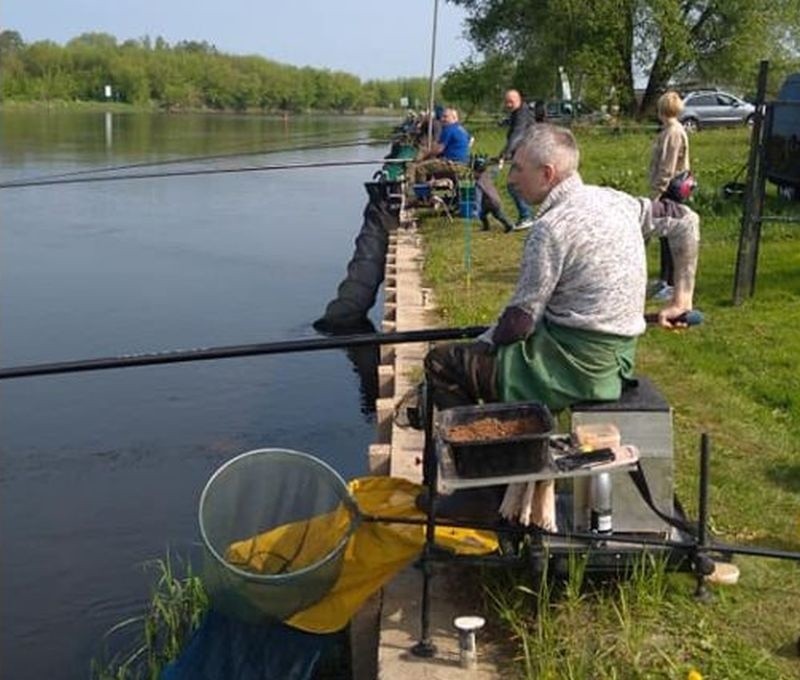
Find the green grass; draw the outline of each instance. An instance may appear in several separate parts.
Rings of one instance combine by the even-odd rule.
[[[766,223],[763,228],[755,296],[737,308],[732,305],[733,279],[741,216],[741,203],[720,197],[723,184],[734,180],[747,161],[749,135],[745,129],[703,131],[690,138],[692,163],[700,185],[693,204],[701,217],[702,240],[695,305],[705,313],[704,325],[675,333],[652,328],[640,341],[636,368],[657,383],[675,410],[677,493],[691,514],[696,512],[699,434],[708,431],[712,444],[711,481],[711,527],[720,540],[800,551],[800,323],[800,225]],[[519,608],[521,620],[508,624],[518,639],[520,675],[531,677],[684,677],[693,666],[707,678],[800,677],[800,661],[793,657],[794,643],[800,633],[800,572],[796,563],[750,558],[740,561],[742,575],[738,586],[720,591],[713,605],[698,605],[691,597],[691,581],[672,574],[663,600],[630,608],[632,595],[624,591],[577,601],[577,620],[558,618],[559,636],[565,627],[572,631],[556,643],[571,664],[531,670],[523,650],[532,646],[534,660],[551,652],[532,603]],[[476,222],[429,220],[422,226],[426,244],[425,277],[434,290],[445,325],[489,324],[504,306],[515,283],[524,235],[478,231]],[[577,134],[582,153],[581,173],[587,182],[606,184],[644,196],[653,132],[578,129]],[[800,205],[782,203],[769,185],[764,214],[800,215]],[[493,154],[502,146],[501,131],[482,134],[476,151]],[[595,667],[583,665],[582,655],[595,644],[605,655],[591,655]],[[657,248],[653,243],[648,250],[651,272],[657,267]],[[657,637],[661,652],[651,654],[648,635]],[[632,630],[622,624],[623,615],[638,623]],[[464,264],[468,249],[471,263],[469,277]],[[515,216],[510,200],[505,204],[508,215]],[[502,194],[505,176],[496,180]],[[644,650],[639,658],[632,656],[636,648]],[[506,602],[500,611],[515,610]]]
[[[778,679],[788,676],[766,650],[743,642],[728,621],[735,604],[724,592],[713,604],[699,605],[686,595],[687,585],[668,572],[663,561],[645,553],[626,579],[586,580],[581,559],[573,559],[566,583],[557,587],[545,576],[534,586],[525,572],[487,572],[484,582],[488,602],[501,626],[511,635],[513,666],[504,673],[504,677],[524,677],[544,680],[585,679],[687,678],[693,670],[708,678],[743,678]]]
[[[169,555],[163,560],[157,560],[150,564],[156,576],[153,594],[144,614],[118,623],[106,635],[107,648],[117,650],[107,653],[103,658],[94,660],[91,669],[91,677],[95,680],[157,680],[163,668],[178,656],[208,608],[208,600],[199,578],[188,566],[184,575],[177,575]],[[119,638],[126,640],[120,644]]]

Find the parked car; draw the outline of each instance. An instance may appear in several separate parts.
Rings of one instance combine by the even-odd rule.
[[[775,101],[771,105],[771,114],[767,119],[767,128],[765,132],[766,156],[766,177],[778,187],[780,194],[791,199],[800,199],[800,72],[788,76],[784,82]]]
[[[752,124],[755,107],[751,104],[731,94],[714,89],[689,91],[683,97],[684,109],[679,118],[687,131],[693,132],[703,127],[721,125]]]
[[[608,114],[593,109],[581,101],[573,100],[551,100],[539,104],[544,106],[545,118],[548,122],[559,123],[568,123],[572,121],[593,122],[603,122],[609,118]],[[532,102],[529,106],[535,107],[538,102]]]

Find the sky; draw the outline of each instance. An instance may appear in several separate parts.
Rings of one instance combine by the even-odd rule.
[[[171,44],[183,40],[205,40],[224,52],[234,54],[254,54],[287,64],[345,71],[366,79],[429,75],[434,0],[260,0],[65,0],[3,0],[0,4],[0,28],[18,31],[26,43],[46,39],[62,44],[84,32],[103,32],[112,34],[121,41],[146,35],[163,37]],[[435,69],[437,77],[470,55],[470,44],[463,37],[465,12],[461,9],[439,0]]]

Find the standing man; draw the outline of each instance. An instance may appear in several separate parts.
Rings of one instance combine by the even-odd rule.
[[[504,160],[510,160],[513,156],[515,151],[524,138],[527,131],[534,123],[534,114],[523,100],[519,90],[511,89],[505,93],[504,104],[510,115],[506,143],[500,154],[501,167]],[[515,226],[516,231],[529,228],[533,223],[531,208],[519,192],[515,185],[509,181],[507,189],[516,206],[518,213],[518,220]]]

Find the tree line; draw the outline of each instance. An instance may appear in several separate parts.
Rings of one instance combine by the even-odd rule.
[[[369,107],[398,107],[404,97],[412,107],[422,107],[428,98],[428,82],[424,77],[361,81],[357,76],[344,72],[282,64],[259,56],[236,56],[222,53],[206,41],[182,41],[172,45],[159,36],[154,41],[149,37],[121,42],[107,33],[84,33],[62,46],[49,40],[26,43],[17,31],[6,30],[0,33],[0,93],[3,101],[106,101],[106,86],[110,85],[113,100],[138,105],[155,104],[168,109],[189,109],[288,111],[359,111]]]
[[[472,109],[498,100],[504,87],[515,86],[532,99],[546,99],[560,94],[560,69],[569,78],[573,96],[595,104],[615,105],[628,114],[644,114],[650,112],[661,93],[669,86],[721,85],[754,95],[759,60],[768,59],[771,64],[770,90],[774,92],[787,72],[800,70],[800,0],[588,0],[450,0],[468,10],[467,35],[484,58],[465,62],[448,73],[444,80],[444,96],[462,98]],[[643,92],[637,92],[636,83],[646,83]]]
[[[723,86],[753,95],[759,60],[771,60],[769,92],[774,92],[786,73],[800,70],[800,0],[590,0],[449,0],[467,9],[466,32],[478,55],[449,70],[436,85],[445,101],[472,111],[498,109],[504,89],[515,86],[530,99],[550,99],[561,95],[563,76],[571,83],[572,97],[597,106],[604,104],[631,115],[650,114],[658,97],[667,87]],[[326,110],[355,111],[370,107],[398,107],[403,99],[413,108],[424,108],[429,97],[426,78],[363,81],[349,73],[281,64],[258,56],[235,56],[222,53],[205,41],[182,41],[170,46],[163,38],[119,41],[105,33],[86,33],[61,46],[49,40],[26,44],[17,31],[0,32],[0,90],[3,100],[104,100],[104,85],[111,85],[115,99],[134,104],[155,103],[166,108],[195,108],[278,111]]]

